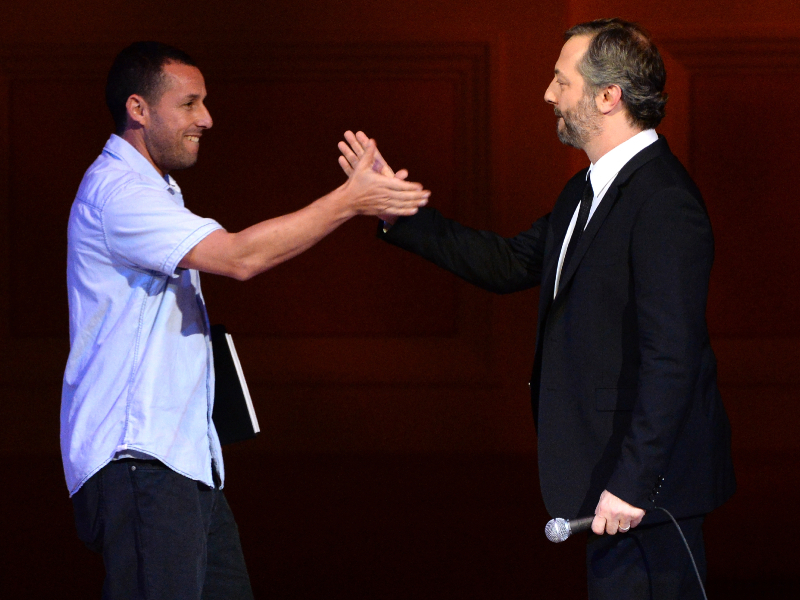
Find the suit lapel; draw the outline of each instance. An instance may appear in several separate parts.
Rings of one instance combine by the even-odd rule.
[[[577,192],[564,203],[564,209],[553,215],[552,230],[554,242],[547,262],[544,266],[541,288],[541,297],[545,299],[548,303],[553,299],[558,262],[562,246],[573,215],[580,202],[583,188],[583,182],[580,186],[576,186]]]
[[[651,160],[664,153],[670,151],[664,137],[660,136],[658,140],[634,156],[620,171],[605,194],[591,218],[565,270],[562,270],[559,286],[559,290],[565,290],[578,268],[581,261],[619,197],[619,190],[638,169]],[[561,238],[562,245],[566,230]],[[556,254],[556,264],[558,259]]]
[[[559,283],[559,289],[564,290],[575,273],[583,257],[593,241],[603,222],[610,212],[618,197],[618,187],[615,182],[607,191],[602,200],[598,205],[576,247],[567,267],[562,271]]]

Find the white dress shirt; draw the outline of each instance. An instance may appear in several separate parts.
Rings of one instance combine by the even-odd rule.
[[[587,177],[591,179],[594,196],[586,224],[587,226],[609,187],[623,167],[637,154],[650,145],[658,140],[658,136],[653,128],[640,132],[608,152],[590,166]],[[554,292],[554,299],[558,291],[562,268],[567,249],[575,227],[580,206],[580,202],[574,212],[561,249],[558,264]]]

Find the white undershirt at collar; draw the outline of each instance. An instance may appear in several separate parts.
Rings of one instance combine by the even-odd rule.
[[[589,174],[594,192],[594,198],[587,224],[611,184],[621,170],[634,156],[653,143],[657,141],[658,136],[653,128],[640,132],[608,152],[595,163],[590,166]]]
[[[601,157],[598,161],[590,166],[587,176],[591,180],[594,197],[587,221],[587,226],[599,204],[612,183],[620,171],[634,156],[653,143],[657,141],[658,136],[654,129],[649,129],[640,132],[614,148]],[[558,290],[563,262],[577,219],[580,203],[574,211],[568,230],[562,245],[558,263],[554,292],[554,299]]]

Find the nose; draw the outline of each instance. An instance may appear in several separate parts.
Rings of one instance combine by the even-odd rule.
[[[201,113],[197,122],[197,126],[206,129],[210,129],[213,125],[213,120],[207,107],[203,103]]]
[[[554,88],[556,84],[556,78],[554,77],[550,84],[547,88],[544,95],[544,101],[549,104],[554,105],[556,104],[556,97],[554,93]]]

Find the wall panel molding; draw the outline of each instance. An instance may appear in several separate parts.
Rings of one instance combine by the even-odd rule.
[[[731,70],[744,69],[795,70],[800,68],[800,38],[792,37],[706,37],[693,38],[674,36],[658,38],[659,45],[667,50],[687,68],[699,73],[701,69]]]
[[[0,68],[0,249],[3,259],[0,263],[0,315],[8,315],[10,310],[9,301],[10,269],[11,235],[11,225],[9,218],[9,155],[8,151],[10,118],[8,109],[9,93],[8,77],[2,68]],[[0,317],[0,339],[6,338],[9,333],[8,320]]]
[[[751,35],[718,37],[677,35],[659,38],[658,43],[687,73],[689,103],[686,107],[689,137],[689,167],[706,197],[713,201],[710,208],[717,238],[718,257],[712,275],[712,296],[708,312],[714,311],[714,283],[718,282],[717,301],[724,293],[726,306],[741,302],[739,312],[757,324],[761,318],[768,323],[786,322],[786,327],[765,326],[768,332],[746,331],[729,317],[727,322],[712,329],[712,342],[719,358],[721,384],[730,386],[799,385],[800,379],[795,363],[800,353],[800,339],[793,324],[797,320],[785,301],[800,292],[796,270],[785,269],[781,285],[759,283],[758,277],[774,268],[787,242],[748,217],[750,210],[767,210],[791,219],[794,212],[785,183],[774,167],[778,161],[793,161],[786,151],[796,151],[793,139],[788,145],[781,142],[781,134],[792,136],[792,117],[782,122],[794,100],[776,89],[787,81],[800,77],[800,37],[769,35],[761,37]],[[746,159],[751,164],[763,164],[763,168],[754,168],[756,178],[761,177],[772,184],[766,198],[752,193],[753,172],[718,163],[713,176],[703,172],[713,155],[715,162],[724,163],[732,140],[753,154]],[[741,81],[740,85],[728,85],[712,99],[703,94],[715,89],[711,82]],[[767,257],[754,266],[743,262],[752,252],[761,252]],[[752,120],[764,119],[763,115],[770,115],[764,127],[750,127]],[[761,301],[748,311],[749,293]],[[764,87],[764,77],[775,85]],[[744,293],[738,295],[734,290],[738,285]],[[749,150],[766,147],[772,151]],[[719,117],[713,122],[707,115]]]

